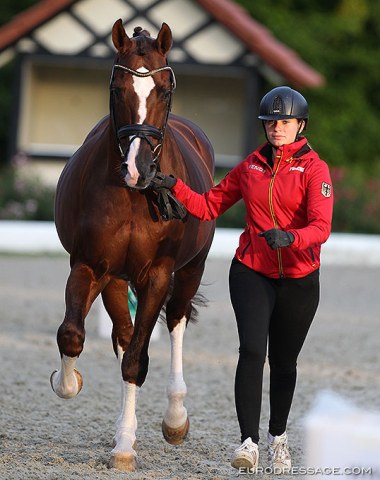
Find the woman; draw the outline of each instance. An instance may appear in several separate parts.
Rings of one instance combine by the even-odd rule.
[[[263,371],[267,348],[270,370],[270,415],[268,437],[268,459],[275,473],[286,472],[291,466],[286,427],[295,388],[297,359],[319,304],[319,273],[321,244],[328,239],[331,229],[333,202],[331,182],[328,166],[309,145],[302,133],[306,129],[308,118],[308,104],[300,93],[286,86],[273,89],[262,98],[259,119],[262,119],[267,141],[233,169],[220,183],[204,194],[195,193],[179,179],[164,175],[155,180],[162,186],[170,188],[191,214],[202,220],[215,219],[243,197],[247,214],[247,225],[240,238],[238,247],[230,268],[229,283],[231,300],[236,318],[240,344],[235,383],[235,399],[242,444],[235,450],[231,463],[233,467],[255,470],[260,455],[258,450]]]

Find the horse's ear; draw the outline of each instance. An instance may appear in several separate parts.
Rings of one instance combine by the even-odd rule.
[[[115,47],[119,53],[125,53],[131,45],[132,42],[126,33],[121,19],[118,19],[114,24],[112,30],[112,40]]]
[[[161,28],[155,41],[155,44],[157,49],[161,54],[165,55],[171,49],[172,45],[172,33],[170,27],[165,23],[163,23]]]

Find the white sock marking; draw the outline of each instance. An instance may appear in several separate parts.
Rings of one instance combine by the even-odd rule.
[[[136,385],[128,382],[124,382],[124,401],[121,414],[117,423],[117,430],[114,438],[115,442],[115,446],[111,453],[131,453],[136,455],[133,445],[136,439],[137,421],[135,413],[136,411],[136,406],[139,389]]]
[[[183,425],[187,418],[187,411],[183,404],[183,402],[187,392],[187,388],[183,376],[182,352],[183,348],[183,338],[186,327],[186,319],[184,316],[170,334],[171,346],[171,362],[170,371],[167,388],[168,404],[167,409],[164,415],[164,420],[167,425],[173,428],[177,428]]]
[[[52,380],[53,388],[57,395],[63,398],[71,398],[77,394],[79,389],[77,378],[74,372],[75,365],[78,357],[70,357],[63,355],[61,361],[61,369],[54,374]]]
[[[122,421],[122,418],[123,410],[125,402],[125,391],[124,382],[121,376],[121,384],[120,382],[121,390],[121,394],[120,413],[118,418],[116,422],[117,430]],[[124,352],[124,351],[120,345],[118,343],[117,348],[117,350],[118,360],[120,368],[120,372],[121,374],[121,369]]]

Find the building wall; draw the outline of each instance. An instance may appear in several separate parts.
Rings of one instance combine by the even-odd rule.
[[[21,93],[19,105],[19,127],[16,140],[16,149],[33,158],[33,162],[40,176],[50,183],[55,183],[64,163],[82,143],[88,133],[97,122],[109,112],[109,84],[110,66],[81,66],[47,62],[41,60],[33,61],[31,56],[23,65],[21,71]],[[173,112],[190,119],[204,130],[214,147],[218,166],[232,166],[240,160],[244,153],[244,112],[246,108],[246,79],[241,75],[228,75],[228,70],[219,75],[195,70],[190,74],[180,73],[176,75],[177,87],[173,99]]]

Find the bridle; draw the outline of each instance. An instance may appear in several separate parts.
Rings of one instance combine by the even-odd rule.
[[[114,125],[114,129],[116,133],[117,141],[122,159],[124,159],[130,147],[130,145],[135,138],[139,138],[145,140],[150,146],[154,163],[158,163],[164,140],[165,131],[172,103],[172,94],[176,87],[176,81],[174,73],[171,67],[167,65],[145,72],[140,72],[131,68],[118,64],[114,64],[112,70],[110,82],[110,89],[112,84],[115,69],[120,69],[132,75],[139,77],[149,77],[166,70],[171,73],[171,88],[169,91],[169,96],[164,124],[160,129],[155,126],[146,124],[135,124],[125,125],[118,128],[116,124],[115,116],[113,114],[113,106],[111,101],[110,107],[111,117],[113,117]],[[128,136],[128,141],[127,148],[123,148],[121,141]],[[155,146],[152,141],[152,138],[158,140],[159,143]]]

